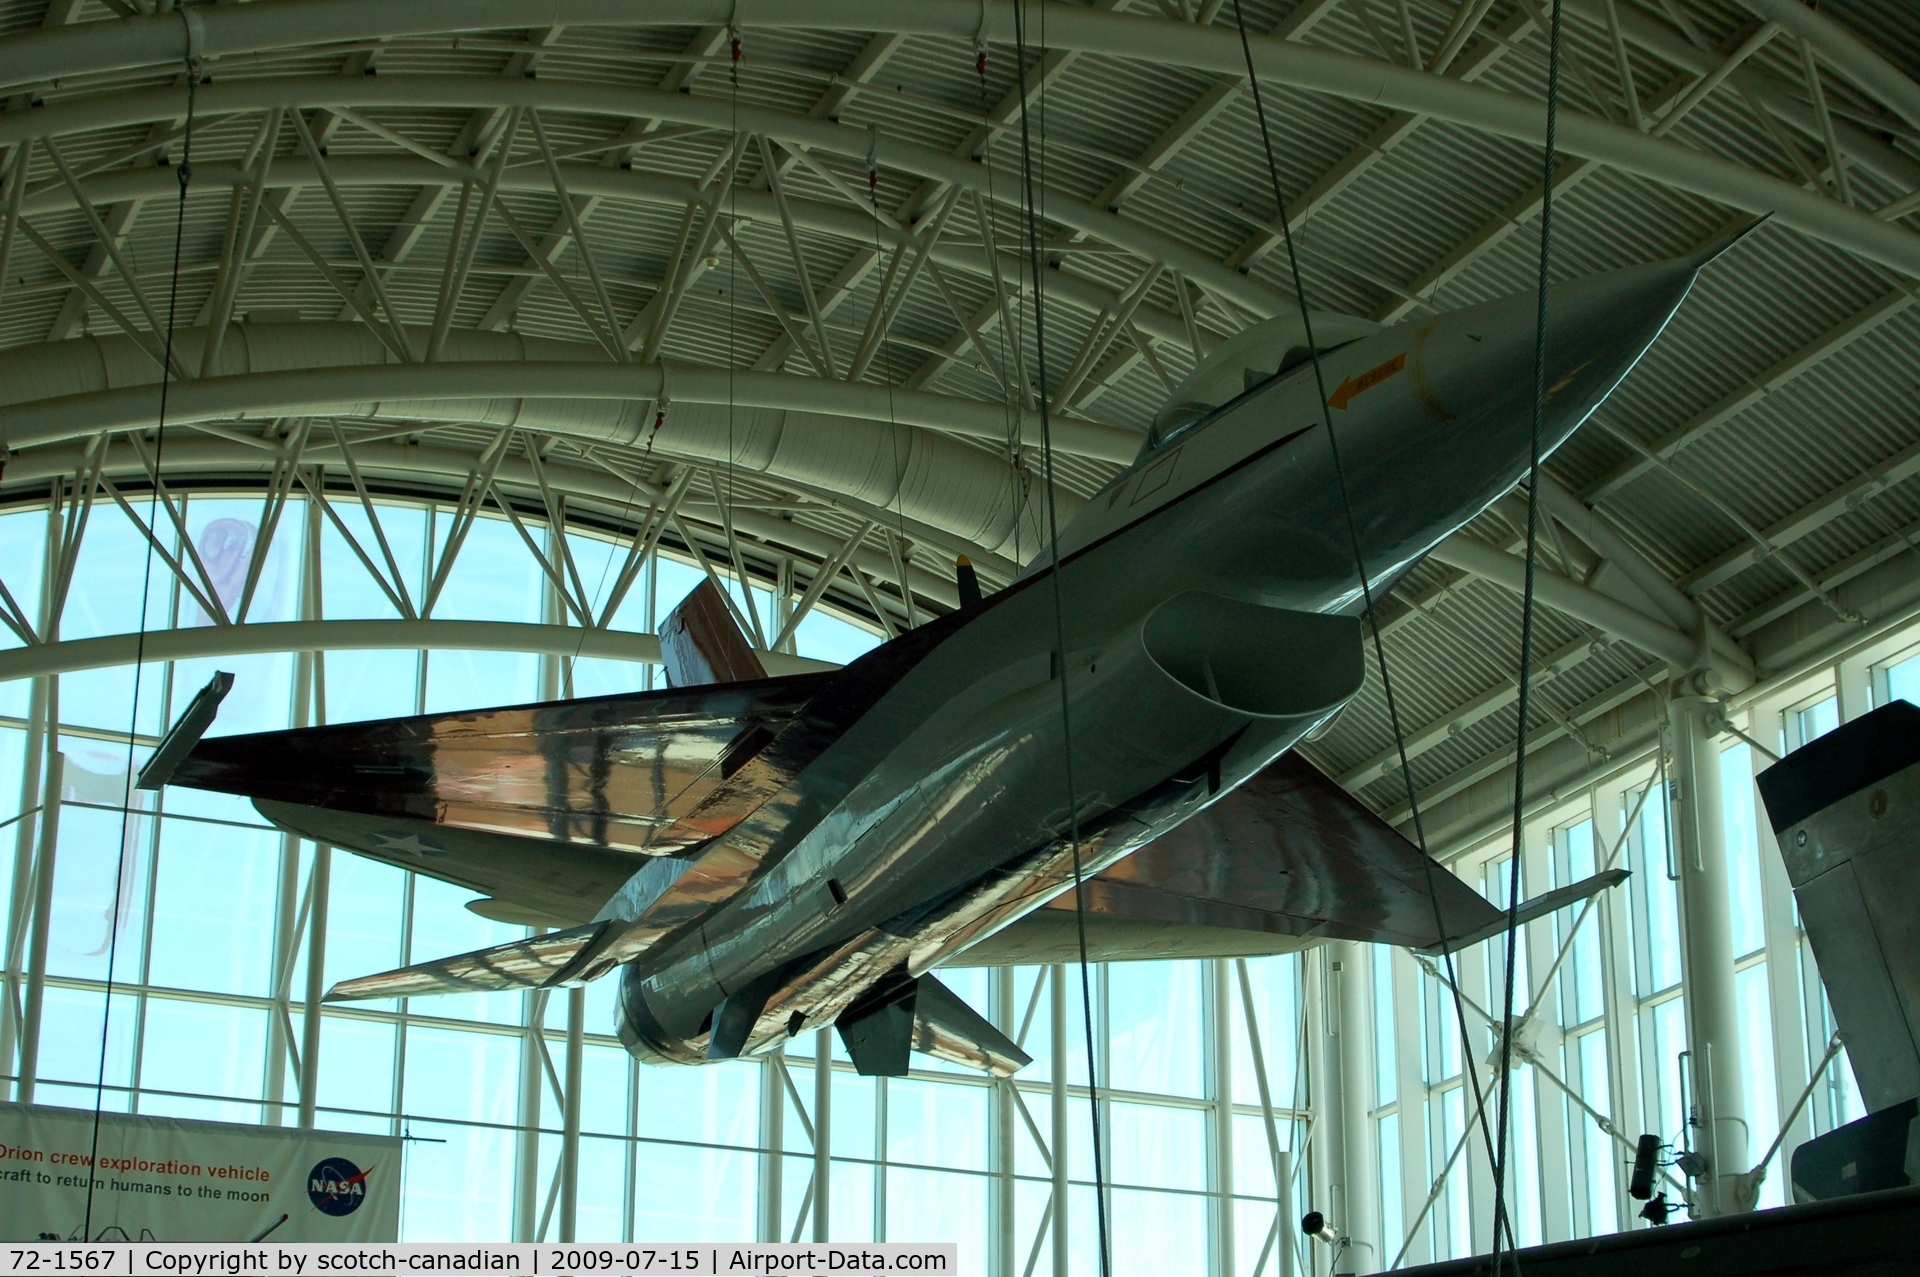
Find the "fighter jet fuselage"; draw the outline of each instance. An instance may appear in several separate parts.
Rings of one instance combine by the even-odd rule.
[[[1525,295],[1387,329],[1330,315],[1316,323],[1320,373],[1283,331],[1243,334],[1181,385],[1134,464],[1094,496],[1006,589],[888,642],[819,684],[776,680],[716,687],[792,699],[799,708],[748,712],[711,777],[713,794],[670,828],[712,837],[626,846],[637,869],[586,925],[528,942],[522,955],[470,954],[464,965],[349,982],[348,997],[576,980],[621,967],[620,1037],[642,1059],[695,1063],[764,1051],[803,1030],[838,1023],[851,1045],[909,1023],[921,1048],[946,1031],[946,1050],[1003,1072],[1025,1059],[980,1026],[971,1048],[947,1030],[971,1013],[913,1009],[915,980],[1235,791],[1339,711],[1364,683],[1360,560],[1378,598],[1429,550],[1525,477],[1534,407],[1535,301]],[[1551,289],[1540,449],[1550,453],[1611,393],[1677,309],[1704,258],[1632,268]],[[364,799],[347,780],[290,789],[259,762],[267,737],[203,741],[175,781],[252,794],[281,827],[378,853],[324,810],[404,813],[445,827],[521,831],[527,822],[462,815],[448,731],[425,719],[392,728],[418,743],[427,777],[405,796]],[[551,826],[564,843],[620,847],[612,785],[603,784],[591,830],[563,810]],[[539,745],[545,778],[587,768],[579,743]],[[602,729],[591,765],[604,777],[639,754]],[[538,736],[543,706],[509,714]]]
[[[972,608],[815,766],[858,772],[843,801],[817,814],[753,884],[703,918],[696,931],[627,967],[622,1000],[631,1048],[691,1063],[708,1057],[714,1009],[760,979],[769,986],[745,1048],[748,1052],[834,1018],[890,971],[918,975],[1073,884],[1076,825],[1081,877],[1091,876],[1263,768],[1344,706],[1364,676],[1352,526],[1371,582],[1383,591],[1424,553],[1525,477],[1534,387],[1532,301],[1524,297],[1338,342],[1339,329],[1320,359],[1341,457],[1329,446],[1312,364],[1305,360],[1145,448],[1135,464],[1089,501],[1060,536],[1057,595],[1051,546],[1041,548],[1014,586]],[[1599,404],[1654,338],[1681,298],[1692,272],[1657,266],[1555,290],[1541,447],[1550,452]]]

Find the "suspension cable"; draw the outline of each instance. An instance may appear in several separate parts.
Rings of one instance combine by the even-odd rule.
[[[1030,125],[1024,0],[1016,0],[1014,7],[1021,126],[1022,187],[1028,254],[1028,271],[1032,281],[1038,403],[1042,434],[1049,562],[1061,718],[1068,829],[1072,859],[1077,950],[1081,987],[1101,1277],[1110,1277],[1112,1272],[1102,1156],[1098,1077],[1096,1069],[1090,974],[1086,929],[1086,904],[1076,780],[1073,764],[1072,733],[1064,617],[1054,455],[1051,437],[1050,389],[1047,376],[1043,297]],[[1053,1068],[1062,1068],[1061,1044],[1054,1043]],[[1056,1221],[1065,1210],[1066,1202],[1055,1203]],[[1055,1247],[1065,1245],[1063,1230],[1056,1232]],[[1053,1157],[1064,1157],[1065,1149],[1055,1149]]]
[[[1530,666],[1535,614],[1535,574],[1538,555],[1538,498],[1541,467],[1541,427],[1546,397],[1546,348],[1548,288],[1552,245],[1552,203],[1561,58],[1562,0],[1551,0],[1544,148],[1542,156],[1542,210],[1537,275],[1533,392],[1530,417],[1524,589],[1522,597],[1511,856],[1508,876],[1503,1005],[1499,1033],[1500,1072],[1498,1079],[1498,1156],[1494,1163],[1495,1231],[1492,1253],[1492,1270],[1497,1275],[1501,1266],[1501,1226],[1505,1224],[1511,1241],[1511,1225],[1507,1223],[1507,1185],[1510,1169],[1509,1129],[1512,1082],[1512,1027],[1515,997],[1519,894],[1523,853],[1523,827],[1530,690]]]
[[[1497,1163],[1492,1132],[1487,1121],[1485,1097],[1468,1051],[1469,1032],[1459,992],[1454,954],[1440,908],[1435,865],[1428,847],[1419,801],[1411,772],[1405,734],[1386,656],[1370,577],[1363,554],[1312,325],[1290,221],[1240,0],[1234,0],[1235,17],[1289,264],[1295,297],[1300,315],[1348,535],[1376,659],[1417,845],[1421,851],[1427,890],[1453,1004],[1462,1052],[1462,1071],[1473,1092],[1476,1117],[1490,1163]]]
[[[998,371],[1005,409],[1009,504],[1012,517],[1013,563],[1022,564],[1022,525],[1025,507],[1026,481],[1022,452],[1025,391],[1024,359],[1018,349],[1019,329],[1003,322],[997,324],[999,348]],[[1000,277],[997,237],[992,227],[997,224],[998,204],[993,157],[993,129],[988,107],[987,71],[989,54],[983,39],[976,48],[976,73],[978,77],[982,134],[986,139],[981,156],[989,188],[984,206],[975,192],[975,211],[980,224],[983,253],[988,257],[989,279],[999,316],[1009,317]],[[982,346],[979,353],[983,362],[996,357]],[[1016,299],[1015,315],[1024,307],[1024,296]]]
[[[160,477],[165,445],[165,428],[170,387],[174,379],[174,342],[187,196],[192,176],[191,149],[194,131],[198,69],[191,56],[185,62],[187,97],[181,161],[177,168],[178,200],[155,434],[154,477],[147,518],[148,532],[135,654],[127,746],[127,767],[121,807],[122,818],[116,867],[114,903],[110,915],[99,1059],[93,1108],[89,1165],[98,1165],[98,1159],[120,925],[120,904],[125,888],[140,705],[157,529],[157,508],[161,495]],[[83,1217],[82,1240],[92,1240],[91,1215],[97,1177],[89,1175]],[[50,729],[57,738],[58,723],[51,723]]]

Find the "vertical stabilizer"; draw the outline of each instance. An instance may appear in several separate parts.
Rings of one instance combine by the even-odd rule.
[[[1920,1094],[1920,937],[1911,924],[1912,905],[1920,884],[1920,708],[1896,700],[1804,746],[1759,775],[1758,786],[1769,813],[1807,935],[1867,1108],[1874,1112]]]
[[[1915,1121],[1920,1090],[1920,932],[1913,926],[1913,902],[1920,893],[1920,707],[1895,700],[1796,750],[1757,777],[1808,939],[1868,1115],[1800,1144],[1791,1156],[1790,1175],[1795,1201],[1822,1200],[1920,1183],[1920,1124]]]
[[[767,672],[733,618],[727,602],[710,579],[703,581],[671,611],[660,627],[660,644],[669,687],[677,688],[765,679]]]

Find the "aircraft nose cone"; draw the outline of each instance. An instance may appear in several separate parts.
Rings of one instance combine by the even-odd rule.
[[[1547,297],[1545,403],[1540,424],[1543,455],[1564,441],[1634,366],[1678,310],[1703,263],[1701,256],[1666,260],[1549,286]],[[1461,425],[1477,420],[1489,427],[1482,438],[1487,446],[1505,452],[1517,426],[1522,447],[1531,424],[1538,306],[1535,295],[1526,294],[1448,314],[1430,324],[1414,341],[1415,369],[1429,410]]]
[[[1377,579],[1413,560],[1527,476],[1536,388],[1537,295],[1532,290],[1506,299],[1450,312],[1413,327],[1405,337],[1405,382],[1396,358],[1340,383],[1348,408],[1364,412],[1367,377],[1397,389],[1380,397],[1371,422],[1356,417],[1350,492],[1355,493],[1352,517],[1366,543],[1365,556]],[[1547,295],[1545,369],[1539,443],[1543,458],[1565,441],[1634,367],[1680,307],[1701,267],[1726,248],[1726,242],[1702,254],[1646,264],[1550,286]],[[1377,358],[1384,346],[1358,352],[1362,361]]]

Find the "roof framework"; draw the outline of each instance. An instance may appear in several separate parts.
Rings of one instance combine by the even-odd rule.
[[[1291,292],[1231,15],[1219,0],[1116,0],[1032,7],[1025,103],[1018,92],[1011,8],[1000,0],[666,0],[645,8],[602,2],[280,0],[146,12],[138,0],[0,4],[0,421],[12,450],[0,500],[17,505],[219,485],[353,503],[387,491],[506,511],[523,524],[579,522],[773,582],[889,632],[954,603],[949,556],[966,552],[1000,584],[1041,546],[1031,276],[1019,248],[1018,130],[1024,106],[1036,136],[1060,501],[1069,510],[1125,463],[1166,391],[1216,342],[1290,305]],[[1764,211],[1773,219],[1714,267],[1650,358],[1550,465],[1535,745],[1542,793],[1580,784],[1652,739],[1662,679],[1707,639],[1735,687],[1775,676],[1909,614],[1920,599],[1920,318],[1920,16],[1896,0],[1568,0],[1555,274],[1564,278],[1688,251]],[[1546,49],[1536,0],[1250,0],[1245,7],[1313,305],[1395,322],[1526,289],[1534,271]],[[1490,827],[1512,756],[1518,525],[1510,497],[1420,567],[1382,611],[1427,830],[1444,845]],[[1393,819],[1409,815],[1377,680],[1310,751]],[[195,119],[164,447],[154,443],[190,75]],[[17,673],[103,660],[55,641],[45,619],[14,615]],[[429,599],[405,599],[399,624],[434,625]]]

